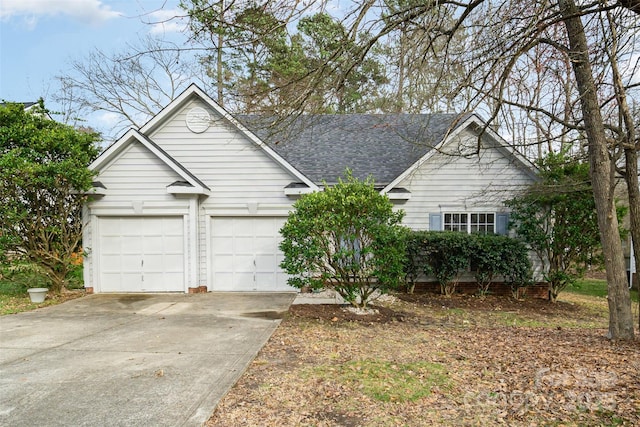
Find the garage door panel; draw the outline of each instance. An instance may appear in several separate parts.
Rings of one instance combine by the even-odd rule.
[[[287,219],[283,217],[250,217],[226,218],[212,217],[211,222],[212,276],[212,286],[214,290],[271,291],[293,289],[287,285],[287,275],[280,269],[279,264],[283,256],[278,247],[281,240],[279,230]]]
[[[232,248],[233,248],[235,254],[240,255],[253,252],[253,243],[251,238],[243,237],[239,237],[234,240]]]
[[[212,265],[214,270],[218,271],[223,272],[225,268],[233,263],[233,257],[230,253],[224,254],[215,254],[214,252],[214,256]]]
[[[142,265],[142,260],[136,253],[136,256],[127,256],[119,257],[116,263],[112,264],[107,271],[112,272],[119,270],[125,272],[136,272],[140,273]]]
[[[165,271],[165,260],[162,254],[151,254],[145,253],[144,257],[144,261],[143,270],[149,274],[155,272],[161,272]]]
[[[146,235],[141,237],[143,253],[147,254],[152,253],[156,254],[160,254],[164,252],[165,248],[163,244],[163,236],[152,236]]]
[[[277,256],[274,254],[257,254],[255,259],[256,261],[256,270],[259,272],[266,272],[273,273],[273,267],[277,261]]]
[[[99,284],[101,292],[125,292],[184,291],[184,222],[182,217],[128,217],[114,218],[104,217],[99,219]]]
[[[101,239],[101,244],[104,249],[109,253],[119,252],[121,248],[120,240],[118,237],[110,236],[105,236],[103,235]]]
[[[276,223],[276,220],[272,219],[271,220],[261,221],[254,223],[255,229],[254,234],[256,236],[273,237],[274,233],[274,227]]]
[[[122,260],[120,255],[106,255],[101,258],[101,268],[103,272],[109,272],[120,271],[121,267]]]
[[[142,252],[143,248],[142,236],[138,235],[124,235],[120,237],[121,241],[119,245],[120,249],[119,251],[123,256],[127,257],[132,256],[136,256]]]
[[[171,253],[183,253],[183,236],[165,236],[163,242],[163,246],[166,252]]]

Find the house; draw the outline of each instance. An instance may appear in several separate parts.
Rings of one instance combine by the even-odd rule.
[[[17,104],[21,104],[24,106],[24,110],[26,111],[30,111],[33,113],[37,111],[39,112],[42,111],[36,108],[40,106],[40,102],[36,102],[31,101],[27,102],[14,102]],[[53,120],[51,116],[48,112],[44,113],[46,119]],[[6,105],[11,102],[6,102],[2,101],[4,102],[0,102],[0,107],[2,107],[6,106]]]
[[[335,183],[348,166],[360,179],[372,174],[381,193],[388,195],[398,209],[406,210],[405,224],[415,229],[482,230],[506,233],[507,215],[501,202],[536,178],[532,166],[474,114],[396,115],[341,115],[301,116],[280,127],[256,117],[230,115],[194,84],[140,129],[130,129],[89,166],[97,173],[92,197],[84,208],[85,288],[93,292],[290,291],[286,275],[280,270],[279,231],[294,203],[302,194],[321,190],[325,183]]]

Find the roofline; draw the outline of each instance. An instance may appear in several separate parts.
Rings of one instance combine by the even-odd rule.
[[[135,140],[142,144],[164,163],[197,190],[201,190],[201,194],[208,194],[211,189],[189,171],[181,164],[167,153],[155,143],[135,129],[131,129],[111,145],[95,160],[89,166],[89,170],[99,171],[107,164],[114,160],[122,151],[127,146]]]
[[[460,123],[456,124],[454,128],[450,130],[445,134],[440,142],[439,142],[430,150],[391,182],[380,191],[381,194],[385,194],[392,189],[407,177],[410,175],[442,148],[445,143],[459,133],[465,127],[467,122],[474,116],[470,115],[469,117]],[[464,116],[464,113],[458,116],[460,118]]]
[[[455,137],[465,129],[474,124],[485,129],[482,131],[495,141],[513,157],[517,160],[526,171],[534,178],[536,177],[534,165],[514,148],[503,138],[489,127],[486,127],[486,123],[475,113],[463,113],[458,117],[464,117],[465,114],[469,114],[467,118],[456,124],[454,128],[444,135],[442,140],[437,144],[422,157],[385,187],[380,194],[385,194],[392,189],[415,171],[438,152]]]
[[[265,151],[265,153],[284,168],[290,173],[313,189],[318,190],[318,186],[278,154],[252,132],[236,119],[194,83],[191,83],[184,91],[144,125],[140,129],[140,133],[145,134],[152,132],[174,111],[189,100],[192,96],[197,96],[230,123],[238,129],[241,133],[258,146]]]
[[[483,128],[483,132],[487,134],[495,141],[499,143],[501,148],[507,150],[509,154],[513,156],[533,178],[538,179],[538,176],[536,172],[538,169],[533,162],[517,150],[516,150],[514,146],[506,141],[503,137],[490,127],[486,126],[485,121],[481,119],[475,112],[471,117],[475,117],[475,124]]]

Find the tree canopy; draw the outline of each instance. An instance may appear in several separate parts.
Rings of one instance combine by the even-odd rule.
[[[640,262],[640,195],[637,170],[638,124],[637,106],[640,84],[637,80],[640,64],[638,60],[640,3],[636,0],[585,2],[562,0],[547,2],[527,2],[508,0],[428,1],[396,0],[382,1],[348,2],[324,22],[332,29],[334,20],[340,20],[344,29],[340,39],[324,45],[323,58],[295,79],[272,82],[265,87],[269,94],[294,86],[293,95],[277,106],[284,118],[305,111],[314,104],[318,89],[328,82],[331,89],[347,88],[349,82],[368,61],[379,61],[381,51],[393,52],[393,56],[411,53],[411,64],[428,64],[426,75],[430,94],[446,94],[444,103],[427,103],[433,109],[439,106],[462,111],[474,110],[488,118],[487,126],[496,125],[511,132],[523,152],[531,144],[538,147],[538,157],[544,155],[544,146],[549,152],[568,146],[588,154],[591,180],[607,274],[610,322],[609,335],[613,338],[631,339],[634,335],[624,259],[614,199],[614,169],[621,164],[625,166],[636,258]],[[278,0],[262,3],[262,11],[281,17],[279,29],[290,30],[291,16],[298,20],[311,6],[305,2]],[[407,62],[396,60],[389,87],[396,89],[397,105],[407,108],[404,100],[421,98],[406,95],[421,86],[404,83]],[[243,2],[197,0],[203,11],[210,2],[222,7],[214,20],[216,29],[235,27],[234,20],[219,19],[232,7],[242,8]],[[417,43],[406,42],[408,34],[419,39]],[[200,22],[198,14],[190,14],[193,23]],[[371,113],[381,104],[370,101]],[[205,31],[212,26],[202,25],[198,29]],[[321,12],[330,13],[323,2]],[[623,152],[626,161],[618,162]]]
[[[93,173],[86,168],[99,152],[97,147],[98,135],[79,131],[70,126],[51,120],[42,102],[26,111],[23,104],[11,103],[0,106],[0,256],[5,260],[26,260],[40,266],[48,275],[53,290],[58,291],[62,289],[71,266],[72,254],[79,249],[82,235],[82,203],[87,198],[81,194],[92,187]]]
[[[511,207],[511,224],[518,237],[528,244],[537,255],[544,266],[545,279],[549,284],[551,300],[555,301],[560,292],[580,278],[589,267],[597,268],[602,266],[601,248],[594,200],[590,182],[588,164],[559,154],[550,154],[539,162],[541,181],[532,185],[525,194],[508,201],[507,206]],[[620,208],[617,213],[622,214]]]

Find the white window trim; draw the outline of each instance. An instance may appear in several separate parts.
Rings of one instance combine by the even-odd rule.
[[[442,214],[442,229],[448,231],[447,226],[446,215],[466,215],[466,230],[467,234],[471,234],[471,229],[472,223],[471,221],[472,215],[480,215],[484,214],[493,216],[493,233],[496,233],[497,227],[497,212],[482,211],[482,212],[456,211],[443,211]],[[486,222],[482,225],[487,225],[490,224]],[[454,223],[458,225],[463,223]],[[448,224],[454,224],[453,222]]]

